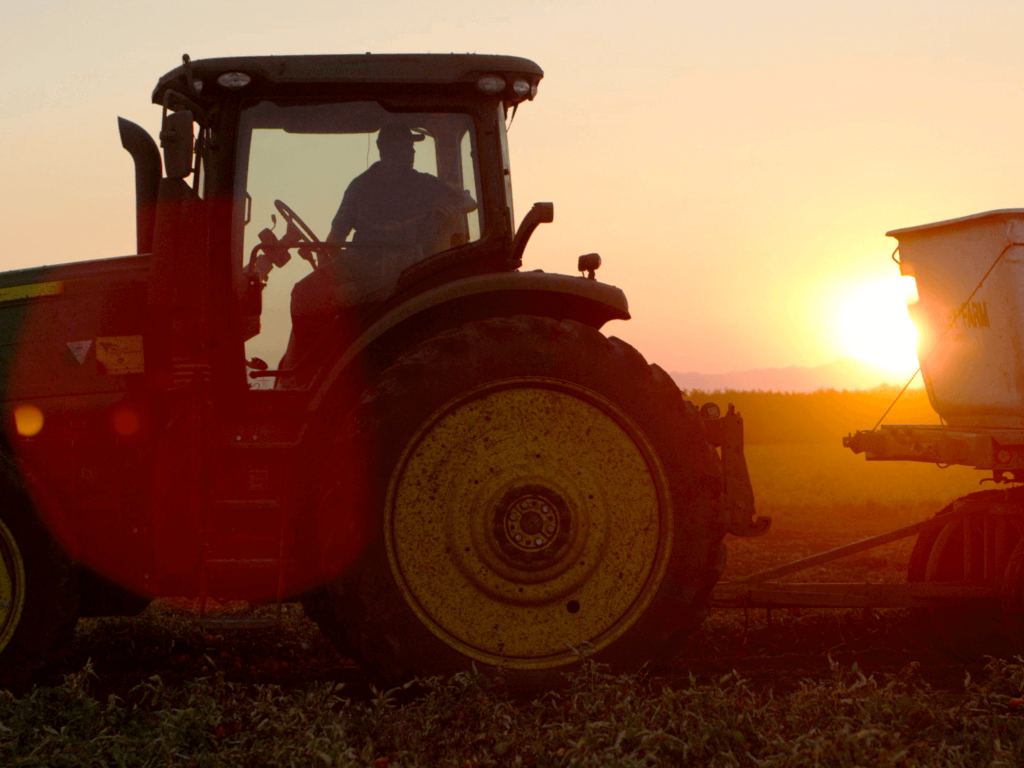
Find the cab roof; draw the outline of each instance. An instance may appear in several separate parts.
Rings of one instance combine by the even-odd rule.
[[[238,72],[247,75],[256,87],[252,90],[294,85],[299,86],[371,84],[404,85],[438,85],[471,83],[484,74],[523,75],[535,85],[543,75],[542,69],[532,61],[521,57],[475,54],[366,54],[233,57],[206,59],[185,63],[161,77],[153,93],[153,103],[162,103],[167,89],[187,94],[190,69],[192,80],[202,83],[201,88],[220,89],[216,82],[222,74]],[[213,93],[206,92],[202,97],[214,97]]]

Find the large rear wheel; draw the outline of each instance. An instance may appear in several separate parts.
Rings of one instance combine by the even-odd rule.
[[[364,521],[366,548],[351,567],[329,586],[328,634],[344,636],[348,652],[387,679],[459,671],[475,663],[481,670],[502,670],[516,689],[553,685],[584,651],[622,671],[667,658],[700,620],[709,592],[724,567],[723,526],[716,503],[721,473],[704,439],[699,415],[660,368],[649,366],[633,348],[577,323],[532,317],[478,321],[434,337],[405,354],[371,387],[354,413],[333,460],[347,469],[321,509],[322,517],[351,516]]]

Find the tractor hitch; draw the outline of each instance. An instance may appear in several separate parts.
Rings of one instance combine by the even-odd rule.
[[[735,536],[748,537],[758,537],[767,533],[771,525],[771,517],[756,516],[754,496],[743,450],[743,419],[731,403],[725,415],[719,418],[720,409],[712,403],[706,403],[701,410],[704,421],[706,434],[712,444],[720,447],[723,473],[722,505],[728,520],[727,531]]]

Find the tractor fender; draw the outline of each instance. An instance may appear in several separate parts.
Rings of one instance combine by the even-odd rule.
[[[354,363],[371,355],[375,360],[370,369],[377,369],[409,345],[470,321],[484,318],[527,314],[562,319],[571,319],[599,330],[608,320],[630,318],[625,293],[617,287],[588,278],[541,272],[543,271],[494,273],[469,277],[443,284],[388,307],[361,333],[329,367],[320,380],[310,404],[310,411],[317,411],[352,369]]]

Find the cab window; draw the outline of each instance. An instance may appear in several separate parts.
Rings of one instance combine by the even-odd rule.
[[[377,304],[393,295],[403,272],[427,258],[480,240],[486,230],[479,205],[480,179],[475,125],[470,114],[440,112],[391,112],[375,102],[288,106],[262,101],[243,110],[237,162],[233,243],[241,304],[245,309],[246,358],[258,369],[264,364],[273,369],[292,368],[320,342],[340,313]],[[255,388],[283,387],[288,377],[269,376],[249,380]]]

